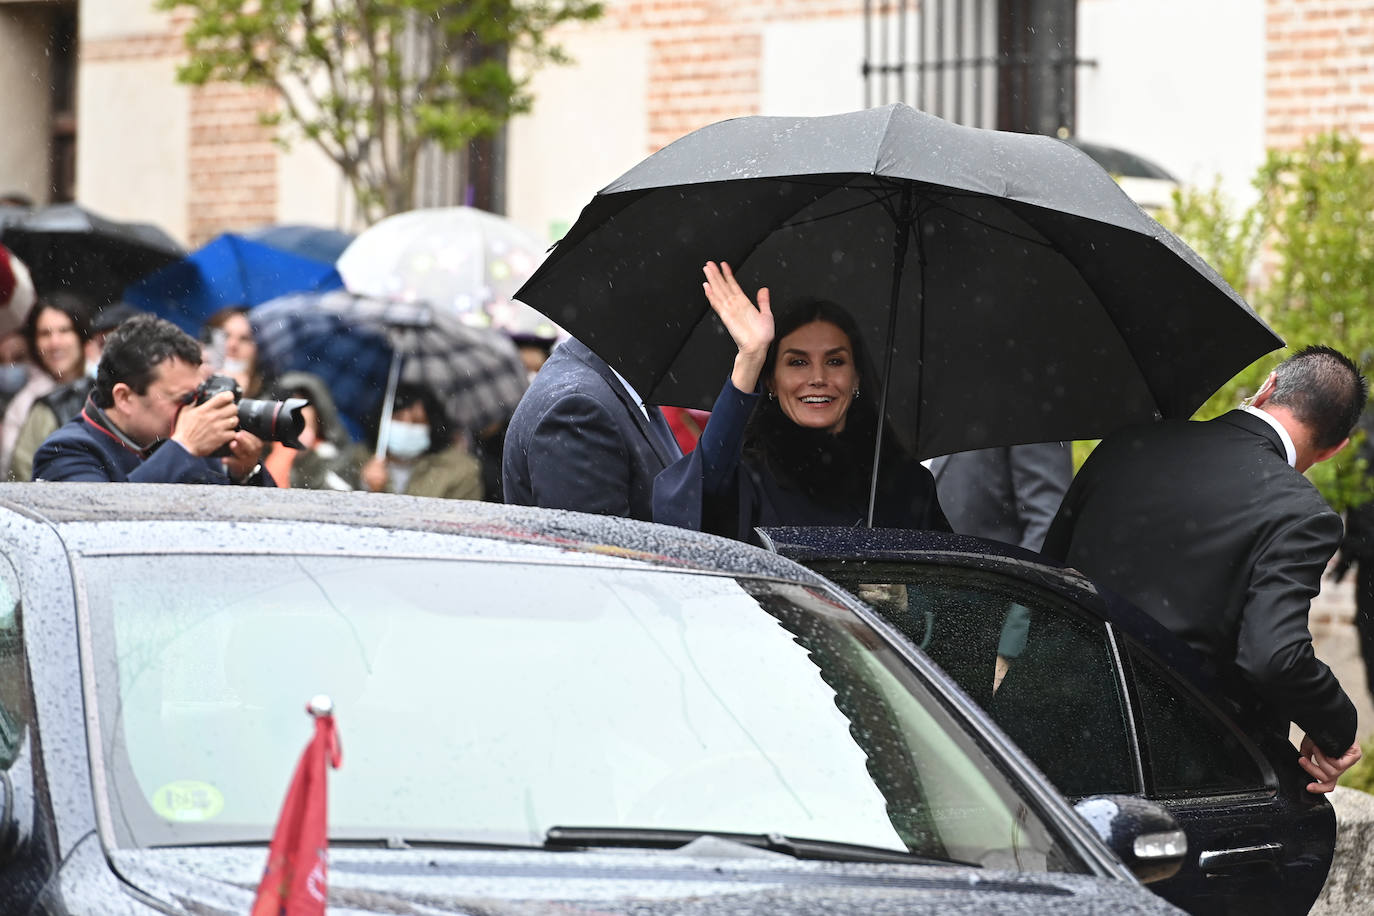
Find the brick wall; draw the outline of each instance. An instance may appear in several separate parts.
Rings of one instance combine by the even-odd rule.
[[[862,0],[739,0],[733,3],[720,0],[635,0],[609,5],[605,16],[593,29],[644,34],[651,42],[650,80],[645,89],[650,113],[650,131],[645,152],[650,153],[695,129],[725,118],[756,114],[760,111],[760,71],[764,29],[770,22],[792,22],[829,17],[857,15],[863,8]]]
[[[1374,146],[1374,5],[1367,0],[1267,0],[1266,145],[1272,148],[1294,148],[1311,135],[1336,128],[1357,135],[1368,146]]]
[[[218,83],[196,88],[191,95],[189,162],[189,241],[192,246],[201,245],[219,233],[274,222],[277,202],[277,148],[273,141],[274,131],[260,122],[261,113],[274,111],[277,104],[274,94],[266,89]]]
[[[646,155],[699,127],[726,118],[759,113],[761,101],[761,59],[765,29],[770,23],[807,21],[862,13],[862,0],[611,0],[604,19],[584,28],[641,34],[648,40],[652,56],[648,83],[643,89],[650,113]],[[276,214],[278,150],[272,142],[272,131],[259,123],[259,115],[277,104],[270,91],[218,83],[191,91],[186,241],[194,247],[223,232],[272,221]],[[169,32],[87,42],[82,48],[83,60],[176,59],[182,52],[180,29],[187,17],[182,13]]]

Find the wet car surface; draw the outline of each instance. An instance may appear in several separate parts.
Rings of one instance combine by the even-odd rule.
[[[321,691],[334,697],[345,760],[330,778],[331,912],[492,913],[978,912],[1166,912],[979,710],[867,608],[786,559],[721,539],[632,522],[450,500],[194,486],[24,484],[0,487],[0,646],[4,652],[0,713],[5,797],[0,893],[9,904],[49,912],[243,913],[250,904],[292,764],[309,734],[303,700]]]
[[[1108,792],[1152,799],[1172,813],[1189,837],[1189,854],[1178,873],[1149,887],[1191,913],[1306,913],[1321,890],[1331,864],[1335,841],[1335,815],[1324,797],[1304,790],[1311,779],[1299,766],[1285,726],[1262,714],[1258,699],[1241,684],[1218,678],[1198,655],[1150,617],[1079,574],[1018,548],[982,539],[928,532],[810,528],[766,528],[767,543],[867,600],[953,677],[1070,799]]]

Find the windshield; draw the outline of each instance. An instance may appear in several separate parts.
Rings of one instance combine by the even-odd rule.
[[[140,846],[269,839],[291,772],[311,732],[304,701],[321,692],[333,697],[345,759],[328,783],[331,838],[541,844],[554,826],[632,827],[779,834],[860,844],[1006,868],[1076,870],[1040,820],[873,629],[823,593],[787,583],[655,570],[430,559],[262,555],[85,557],[80,567],[90,613],[105,779],[118,844]]]

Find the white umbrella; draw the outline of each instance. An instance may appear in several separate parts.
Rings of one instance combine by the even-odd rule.
[[[552,338],[563,336],[560,328],[539,312],[511,298],[542,262],[548,243],[505,218],[473,207],[423,208],[387,217],[360,234],[341,254],[336,264],[347,288],[354,293],[408,303],[426,303],[437,310],[452,313],[471,326],[497,328],[513,335],[528,335]]]

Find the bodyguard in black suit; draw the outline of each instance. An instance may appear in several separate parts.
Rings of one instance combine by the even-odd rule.
[[[521,400],[508,427],[502,463],[504,500],[508,503],[652,520],[652,484],[656,475],[682,454],[658,407],[641,405],[606,363],[578,340],[569,339],[555,349]]]
[[[1320,577],[1341,541],[1342,523],[1302,472],[1343,448],[1367,398],[1368,384],[1351,361],[1328,347],[1310,347],[1280,364],[1248,406],[1207,422],[1169,421],[1121,430],[1103,442],[1078,473],[1048,534],[1043,552],[1079,569],[1129,599],[1213,661],[1223,676],[1238,674],[1249,682],[1273,711],[1305,730],[1300,763],[1316,780],[1308,791],[1330,792],[1339,774],[1359,759],[1355,709],[1329,668],[1314,656],[1308,624],[1309,601],[1320,591]]]

